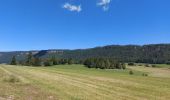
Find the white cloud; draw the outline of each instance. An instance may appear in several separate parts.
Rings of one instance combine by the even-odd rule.
[[[101,1],[97,3],[97,5],[102,7],[104,11],[107,11],[109,9],[109,5],[111,2],[111,0],[99,0]]]
[[[69,3],[65,3],[63,6],[63,8],[64,8],[70,11],[74,11],[78,12],[82,11],[81,5],[75,6],[77,5],[73,5]]]

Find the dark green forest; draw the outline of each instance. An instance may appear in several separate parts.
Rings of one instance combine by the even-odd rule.
[[[126,67],[125,63],[121,62],[119,62],[113,59],[103,58],[88,58],[82,61],[77,61],[71,58],[64,59],[62,58],[57,58],[54,56],[47,58],[41,58],[33,56],[32,52],[29,52],[29,53],[25,59],[26,60],[22,60],[18,61],[14,55],[12,58],[10,64],[13,65],[30,66],[38,67],[43,66],[49,66],[58,65],[62,65],[69,64],[67,65],[76,64],[84,64],[86,67],[91,68],[108,69],[126,69]]]
[[[15,56],[17,60],[17,61],[21,61],[26,60],[26,58],[29,53],[30,52],[32,52],[32,55],[36,58],[42,59],[46,59],[50,57],[54,56],[59,59],[72,59],[76,62],[74,63],[80,63],[85,61],[86,59],[91,58],[98,58],[113,59],[119,62],[128,62],[145,63],[158,64],[165,63],[169,63],[170,61],[170,44],[153,44],[149,45],[141,45],[143,46],[137,45],[111,45],[100,47],[91,48],[87,49],[66,50],[59,50],[55,49],[51,50],[30,51],[23,51],[11,52],[0,52],[0,63],[10,63],[13,56]]]
[[[149,45],[145,45],[141,46],[137,45],[124,45],[126,46],[118,45],[113,45],[101,47],[99,47],[88,49],[67,50],[63,50],[63,52],[59,52],[51,55],[55,55],[59,58],[72,58],[78,60],[84,60],[88,58],[105,58],[114,59],[121,62],[128,62],[145,63],[157,64],[164,63],[168,63],[170,60],[170,44],[153,44]],[[45,53],[43,53],[46,55],[38,55],[41,54],[46,51],[41,51],[35,55],[39,57],[43,57],[47,58],[46,57],[51,54]]]

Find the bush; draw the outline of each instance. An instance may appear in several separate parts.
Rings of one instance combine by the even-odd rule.
[[[148,74],[144,73],[143,72],[142,76],[148,76]]]
[[[156,65],[152,65],[152,67],[158,67]]]
[[[53,66],[53,62],[49,61],[45,61],[47,62],[44,62],[44,66]]]
[[[150,65],[149,64],[145,64],[145,67],[150,67]]]
[[[144,66],[141,64],[137,65],[140,66]]]
[[[122,63],[122,69],[126,69],[126,64]]]
[[[131,62],[127,64],[130,66],[134,66],[135,64]]]
[[[134,74],[132,70],[130,70],[129,73],[131,75],[133,75]]]

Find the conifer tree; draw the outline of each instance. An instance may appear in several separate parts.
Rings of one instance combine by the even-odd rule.
[[[33,60],[32,52],[28,52],[30,53],[27,55],[26,65],[28,66],[32,66],[33,65],[32,58]]]
[[[13,56],[11,61],[11,65],[17,65],[16,57],[14,56]]]

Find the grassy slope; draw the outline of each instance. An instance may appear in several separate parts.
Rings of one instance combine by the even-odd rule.
[[[110,70],[90,69],[86,68],[81,65],[65,65],[50,67],[22,67],[16,66],[0,65],[0,98],[14,98],[17,100],[26,100],[30,99],[35,100],[53,100],[57,99],[64,100],[166,100],[170,99],[170,78],[165,76],[170,74],[154,76],[152,70],[156,69],[146,69],[143,67],[130,67],[128,68],[134,70],[135,75],[129,75],[129,70]],[[3,78],[10,75],[11,73],[21,80],[17,83],[4,82]],[[146,72],[150,75],[147,77],[142,76],[142,72]],[[164,73],[160,67],[161,71],[156,73]],[[160,70],[157,67],[156,70]]]

